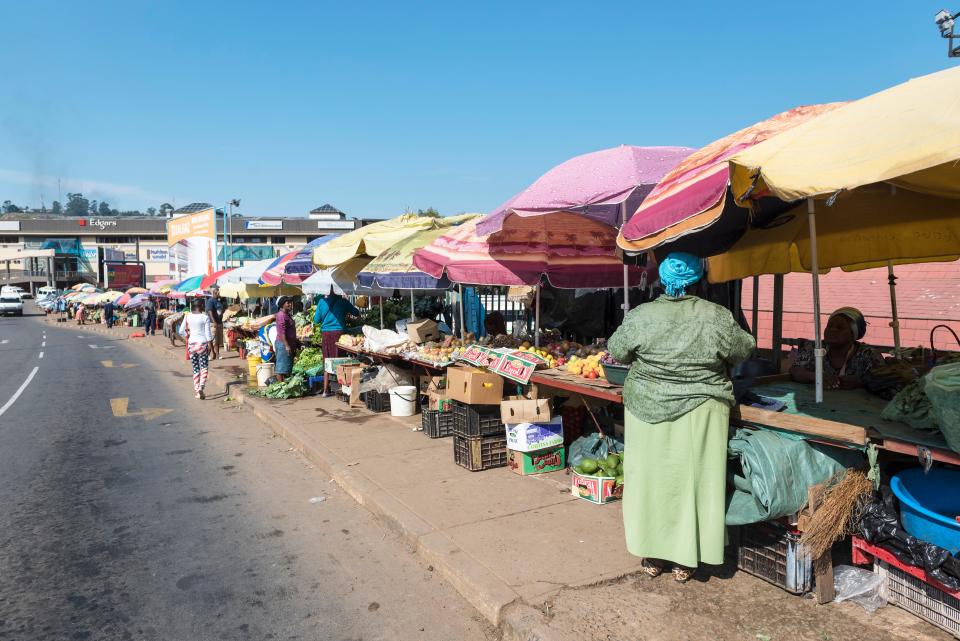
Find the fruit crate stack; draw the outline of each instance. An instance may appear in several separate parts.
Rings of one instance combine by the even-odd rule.
[[[422,421],[422,430],[425,435],[430,438],[440,438],[453,436],[454,430],[454,420],[452,412],[447,411],[431,410],[427,404],[421,405]]]
[[[478,471],[507,466],[507,441],[505,429],[500,417],[500,409],[498,405],[469,405],[455,400],[451,406],[454,454],[454,459],[457,464],[471,471]]]
[[[738,568],[753,575],[763,579],[793,594],[805,594],[813,588],[813,566],[811,557],[799,543],[800,534],[779,526],[767,523],[760,523],[739,527]]]

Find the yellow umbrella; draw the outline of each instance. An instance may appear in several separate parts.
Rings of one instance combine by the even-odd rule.
[[[955,67],[906,82],[831,111],[765,141],[734,156],[731,161],[731,188],[736,198],[771,195],[788,202],[814,197],[826,197],[873,183],[888,182],[912,191],[960,199],[960,167],[955,163],[960,156],[960,67]]]
[[[281,286],[263,286],[256,284],[232,282],[227,282],[220,285],[220,295],[226,298],[239,298],[243,300],[251,298],[264,298],[284,295],[295,296],[302,295],[302,291],[299,287],[285,284]]]
[[[417,232],[429,229],[444,228],[457,225],[475,216],[474,214],[446,217],[423,216],[415,214],[405,214],[395,218],[370,224],[342,235],[314,249],[313,256],[313,263],[321,268],[328,268],[337,266],[359,256],[375,257],[387,249]]]

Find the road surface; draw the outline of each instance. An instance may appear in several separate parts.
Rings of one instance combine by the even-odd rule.
[[[40,315],[0,319],[0,563],[0,640],[254,639],[355,640],[476,640],[496,638],[496,632],[447,584],[369,514],[241,408],[209,389],[207,402],[193,399],[189,366],[148,352],[134,342],[80,331],[71,324],[48,323]]]

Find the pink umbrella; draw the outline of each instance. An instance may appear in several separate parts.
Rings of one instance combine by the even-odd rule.
[[[665,174],[694,150],[686,147],[641,147],[623,145],[575,157],[555,167],[492,213],[484,217],[477,227],[478,234],[482,236],[496,232],[503,228],[504,220],[513,213],[519,216],[538,216],[563,211],[576,213],[618,228]]]
[[[131,300],[131,296],[128,294],[124,294],[113,303],[117,306],[124,306]]]

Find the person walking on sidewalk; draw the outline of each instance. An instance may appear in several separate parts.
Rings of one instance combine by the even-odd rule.
[[[314,318],[314,325],[321,325],[322,352],[324,359],[335,358],[338,352],[337,343],[345,328],[347,315],[360,316],[359,310],[342,297],[336,294],[331,286],[329,293],[317,301]],[[324,366],[323,389],[323,396],[328,397],[332,395],[329,389],[329,375]]]
[[[210,319],[213,333],[213,339],[211,343],[211,357],[217,359],[222,359],[220,352],[224,340],[223,321],[224,304],[220,296],[220,290],[218,285],[214,284],[210,289],[210,295],[206,300],[206,304],[205,309]]]
[[[293,362],[299,349],[300,343],[296,333],[296,327],[292,315],[293,299],[286,296],[279,298],[278,305],[279,309],[276,315],[276,340],[274,345],[276,354],[275,375],[279,381],[283,381],[292,371]]]
[[[108,329],[113,328],[114,308],[113,303],[108,301],[103,305],[103,311],[104,321]]]
[[[143,309],[145,317],[144,327],[145,335],[151,336],[155,334],[157,318],[156,305],[152,299],[148,297],[144,300]]]
[[[195,397],[201,400],[205,398],[204,390],[209,371],[209,356],[214,335],[210,318],[205,308],[205,300],[197,298],[191,303],[191,310],[184,318],[181,333],[186,336],[188,350],[193,371],[193,378]]]
[[[608,342],[609,353],[623,364],[633,363],[624,385],[625,428],[623,516],[628,552],[643,558],[644,572],[656,578],[670,562],[675,580],[682,583],[690,579],[699,564],[721,565],[724,561],[726,474],[729,415],[734,399],[729,370],[749,357],[755,347],[755,339],[738,325],[730,310],[686,293],[687,288],[698,282],[705,273],[700,259],[690,254],[674,251],[658,267],[665,294],[632,310]]]

